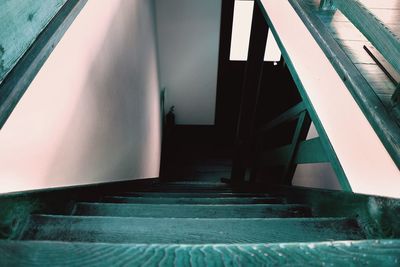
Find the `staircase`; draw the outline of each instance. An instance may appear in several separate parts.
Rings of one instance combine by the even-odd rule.
[[[290,188],[273,189],[274,193],[267,192],[259,187],[242,185],[238,187],[220,183],[186,181],[174,182],[163,182],[155,180],[144,184],[122,188],[119,193],[110,191],[83,201],[77,200],[67,214],[56,212],[38,213],[30,215],[22,231],[11,240],[0,241],[0,266],[44,266],[49,265],[68,266],[248,266],[283,265],[322,265],[327,264],[341,266],[350,262],[355,265],[368,264],[379,266],[394,266],[400,264],[400,240],[366,240],[377,236],[379,231],[371,232],[371,224],[366,222],[360,207],[366,199],[370,206],[373,197],[352,195],[354,200],[350,205],[357,208],[359,215],[353,216],[350,206],[343,211],[339,203],[336,209],[329,209],[329,204],[332,197],[338,200],[338,195],[346,193]],[[312,205],[303,197],[305,193],[316,205]],[[379,209],[385,206],[385,201],[381,200]],[[316,199],[320,193],[320,202]]]

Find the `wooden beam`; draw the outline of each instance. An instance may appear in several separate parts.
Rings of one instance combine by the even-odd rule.
[[[292,142],[290,148],[288,152],[289,161],[285,168],[283,175],[283,184],[291,185],[292,181],[296,168],[297,164],[295,163],[295,159],[299,146],[300,142],[305,140],[307,136],[309,129],[311,125],[311,120],[307,112],[308,111],[303,111],[300,115],[297,122],[296,128],[294,134],[292,138]]]
[[[35,40],[26,52],[21,58],[12,70],[8,73],[6,77],[0,85],[0,128],[2,127],[17,104],[36,75],[63,35],[87,2],[87,0],[68,0],[60,10],[48,24],[44,30],[37,36]]]
[[[253,140],[257,108],[257,105],[263,68],[265,49],[268,32],[268,26],[264,18],[260,8],[259,3],[255,3],[254,7],[252,25],[249,48],[248,57],[242,89],[242,93],[240,111],[237,130],[236,141],[236,146],[232,170],[231,177],[232,181],[237,182],[243,181],[246,169],[252,156],[253,144]]]
[[[396,197],[400,196],[398,189],[400,183],[400,174],[398,168],[378,137],[375,131],[350,93],[342,76],[338,74],[331,62],[331,58],[327,57],[316,39],[288,1],[260,0],[263,4],[265,16],[279,45],[304,101],[308,104],[307,108],[327,151],[335,171],[338,175],[341,185],[344,190]],[[352,131],[355,125],[357,125],[357,131]],[[285,14],[285,20],[282,20],[282,14]],[[304,53],[304,51],[312,51],[312,53]]]
[[[298,148],[293,161],[296,164],[326,163],[329,162],[327,155],[322,145],[320,138],[315,138],[299,142]],[[267,151],[262,154],[260,164],[267,165],[288,165],[290,161],[290,157],[289,156],[292,144],[290,144],[271,150]]]
[[[327,57],[332,64],[339,76],[341,76],[343,81],[373,128],[397,165],[400,169],[400,144],[398,141],[400,137],[399,125],[395,121],[393,117],[382,103],[370,85],[340,46],[323,23],[303,1],[289,0],[289,1]],[[315,127],[321,132],[318,125],[318,122]]]
[[[276,127],[285,122],[286,122],[297,119],[300,114],[304,111],[306,110],[306,108],[303,102],[300,102],[300,103],[291,108],[277,117],[259,130],[260,133],[264,133]]]

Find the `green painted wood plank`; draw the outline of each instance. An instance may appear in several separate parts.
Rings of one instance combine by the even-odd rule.
[[[371,14],[372,14],[382,23],[397,37],[400,37],[398,34],[400,33],[395,29],[398,29],[400,25],[400,20],[399,22],[400,14],[400,9],[392,8],[374,8],[368,7],[364,5]]]
[[[41,240],[76,241],[91,242],[161,244],[167,243],[190,244],[233,243],[307,242],[333,240],[353,240],[365,238],[355,220],[343,218],[298,218],[276,219],[221,219],[155,218],[88,217],[78,216],[64,216],[34,215],[31,219],[22,240]]]
[[[280,198],[268,197],[236,197],[214,198],[207,198],[203,197],[199,198],[191,197],[184,198],[162,197],[164,198],[156,197],[134,197],[114,196],[110,196],[103,199],[104,202],[113,203],[130,203],[157,204],[263,204],[284,203],[284,200]]]
[[[363,230],[367,235],[368,239],[400,238],[400,199],[396,199],[358,194],[334,190],[316,189],[304,188],[306,187],[285,186],[273,187],[269,186],[270,190],[278,194],[285,195],[291,203],[301,203],[312,206],[314,216],[323,217],[341,216],[357,218],[359,223]]]
[[[299,148],[294,159],[295,164],[318,163],[330,162],[324,150],[320,138],[313,138],[313,139],[303,141],[299,144]],[[273,150],[267,151],[262,155],[261,160],[262,164],[271,165],[287,165],[289,162],[289,156],[290,144]]]
[[[11,18],[6,15],[0,17],[6,20],[0,24],[5,33],[9,31],[14,31],[18,32],[18,36],[14,36],[10,39],[4,36],[4,40],[7,44],[7,49],[1,44],[3,37],[0,38],[0,65],[8,50],[8,46],[13,46],[17,43],[18,51],[12,51],[7,60],[14,63],[7,65],[3,74],[8,73],[5,77],[0,78],[4,79],[0,84],[0,128],[2,127],[26,90],[33,79],[70,25],[88,0],[51,1],[47,0],[45,5],[39,1],[19,1],[2,1],[3,7],[11,13]],[[24,29],[25,22],[21,24],[21,20],[27,20],[30,24],[30,19],[33,21],[37,19],[40,23],[36,25],[34,30],[27,25]],[[23,2],[32,6],[25,8],[21,15],[17,13],[21,10],[18,4]],[[54,3],[64,3],[62,7],[55,16],[54,12],[59,8],[54,8]],[[8,9],[15,4],[18,5],[14,11]],[[15,63],[13,58],[18,58],[18,64]],[[25,45],[19,43],[19,36]],[[52,18],[49,23],[43,22]],[[30,13],[23,15],[25,11],[29,11]],[[21,38],[27,33],[27,38]],[[10,24],[14,27],[7,28]],[[53,8],[45,9],[49,6]],[[49,14],[45,14],[48,10]],[[26,45],[30,48],[27,49]]]
[[[338,42],[349,57],[353,63],[358,64],[376,64],[375,62],[364,49],[364,45],[370,46],[371,45],[369,42],[363,41],[357,41],[339,40]]]
[[[339,40],[358,41],[363,41],[368,42],[368,40],[351,22],[347,21],[341,21],[339,22],[333,22],[329,24],[328,23],[329,29],[329,30],[334,37],[334,38]]]
[[[281,124],[289,121],[296,120],[301,113],[306,110],[306,105],[302,102],[300,102],[300,103],[291,108],[280,115],[276,118],[271,121],[264,126],[262,126],[259,130],[260,133],[266,132],[280,125]]]
[[[300,143],[298,151],[295,158],[295,162],[298,164],[319,163],[322,163],[329,162],[329,160],[325,151],[322,145],[321,140],[320,138],[314,138],[312,139],[306,140]]]
[[[359,1],[338,0],[334,0],[334,4],[368,39],[385,57],[393,66],[400,73],[400,38],[394,34],[376,17],[364,6]],[[398,23],[398,18],[396,18],[396,19]]]
[[[372,87],[376,93],[393,95],[396,89],[396,87],[388,77],[377,64],[356,64],[355,65],[363,75],[368,82]]]
[[[308,206],[296,204],[267,204],[245,205],[183,205],[147,204],[124,204],[102,203],[77,203],[73,215],[94,216],[132,217],[170,218],[275,218],[298,217],[311,217],[311,210]]]
[[[1,1],[0,4],[0,73],[0,83],[28,49],[31,44],[35,41],[40,33],[68,0],[41,1],[29,0],[14,0],[12,1]]]
[[[240,193],[234,192],[224,193],[202,192],[183,193],[181,192],[126,192],[118,195],[120,196],[135,197],[139,197],[162,198],[222,198],[231,197],[229,198],[236,197],[267,197],[271,195],[264,193]]]
[[[370,8],[389,9],[395,9],[399,10],[400,9],[400,5],[398,0],[387,0],[383,1],[379,0],[357,0],[359,1],[366,7],[370,9]]]
[[[370,240],[366,241],[357,241],[305,243],[265,244],[248,244],[182,245],[173,244],[169,245],[109,244],[68,243],[56,242],[20,242],[16,241],[0,242],[0,266],[25,266],[40,267],[49,265],[56,266],[68,266],[72,267],[89,266],[105,267],[114,266],[191,266],[195,267],[210,266],[316,266],[383,266],[398,266],[400,261],[400,240]]]
[[[286,184],[291,185],[294,174],[296,169],[297,163],[295,159],[299,149],[300,143],[306,139],[309,130],[312,122],[310,117],[307,111],[303,111],[300,115],[298,119],[297,123],[291,142],[290,147],[288,151],[288,156],[289,160],[287,166],[286,164],[283,176],[283,183]]]
[[[292,5],[322,49],[331,62],[337,72],[342,78],[347,87],[386,148],[393,159],[397,166],[400,166],[400,143],[397,141],[400,140],[400,135],[399,126],[394,118],[383,104],[370,85],[356,67],[331,34],[325,23],[320,20],[317,13],[301,0],[289,0]],[[343,175],[339,173],[338,177],[342,186],[345,181],[341,178]],[[337,166],[333,165],[336,172],[338,172]]]

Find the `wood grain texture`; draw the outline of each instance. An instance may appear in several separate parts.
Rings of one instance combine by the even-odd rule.
[[[391,107],[388,105],[387,96],[377,92],[373,85],[368,82],[366,77],[358,70],[355,64],[366,63],[371,63],[369,60],[365,61],[366,57],[361,58],[357,56],[357,51],[363,41],[368,46],[368,41],[356,27],[339,11],[327,11],[319,10],[319,0],[290,0],[292,5],[300,16],[331,62],[337,72],[341,77],[368,120],[393,159],[397,166],[400,166],[400,145],[398,141],[400,138],[399,126],[395,116],[390,111]]]
[[[103,199],[104,202],[115,203],[131,203],[154,204],[264,204],[283,203],[285,202],[282,198],[266,197],[227,197],[223,198],[191,197],[173,198],[175,197],[136,197],[114,196],[108,196]]]
[[[0,242],[0,266],[45,266],[49,265],[56,266],[137,266],[205,266],[340,266],[398,266],[400,261],[400,242],[395,240],[371,240],[369,241],[358,241],[311,243],[263,244],[251,244],[181,245],[175,244],[167,245],[111,244],[64,243],[54,242]]]
[[[244,197],[267,197],[272,196],[265,193],[261,193],[229,192],[222,192],[220,193],[214,192],[161,192],[125,192],[118,195],[122,196],[135,197],[140,197],[163,198],[214,198],[239,197],[237,198]]]
[[[38,28],[34,31],[30,33],[28,25],[25,30],[22,25],[15,25],[18,29],[15,30],[27,32],[29,37],[24,40],[30,43],[29,49],[25,48],[18,50],[17,54],[12,54],[10,58],[18,58],[18,64],[15,62],[10,65],[11,69],[7,69],[8,74],[2,78],[3,80],[0,84],[0,128],[2,127],[21,98],[34,78],[64,34],[88,0],[48,1],[45,3],[64,3],[57,14],[53,14],[54,10],[45,15],[47,19],[52,18],[50,22],[41,23],[40,30]],[[45,9],[40,11],[46,13],[45,5],[42,2],[32,1],[24,1],[31,4],[33,8],[38,6]],[[6,50],[2,48],[0,42],[0,64]],[[36,12],[28,13],[28,20],[34,20]],[[9,4],[19,3],[22,1],[2,1],[6,6]],[[18,45],[18,35],[15,40],[4,39],[14,44],[14,40]],[[17,6],[16,8],[17,12],[21,8]],[[16,20],[26,19],[22,17]],[[25,10],[32,10],[29,7]]]
[[[276,218],[299,217],[311,217],[311,208],[305,205],[291,204],[269,204],[245,205],[178,205],[172,204],[168,205],[162,204],[124,204],[102,203],[78,203],[72,215],[95,216],[135,217],[168,218]]]
[[[1,1],[0,6],[0,83],[11,69],[15,66],[18,61],[36,39],[40,33],[66,2],[68,0],[47,0],[43,2],[42,1],[28,0],[14,0],[12,1]]]
[[[48,215],[33,215],[22,239],[26,240],[54,240],[72,242],[94,242],[160,244],[170,243],[187,244],[236,243],[307,242],[333,240],[352,240],[365,238],[355,220],[342,218],[302,218],[270,219],[224,219],[154,218],[99,217]]]

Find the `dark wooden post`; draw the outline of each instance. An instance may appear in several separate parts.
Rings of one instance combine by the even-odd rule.
[[[248,57],[242,89],[241,105],[237,129],[235,150],[231,175],[231,182],[236,183],[243,181],[250,160],[252,156],[255,123],[257,107],[257,102],[260,89],[260,83],[262,75],[266,43],[268,31],[268,26],[260,8],[258,1],[255,1],[253,15]]]

